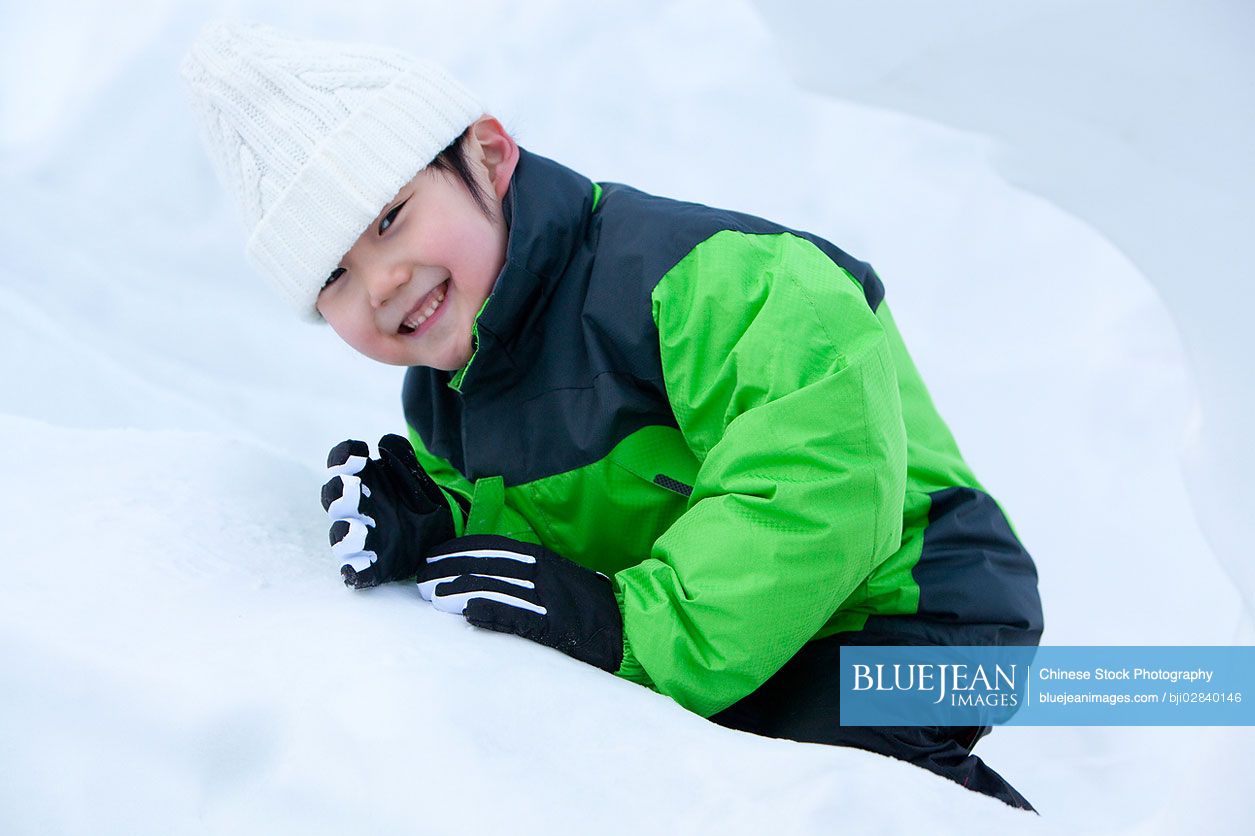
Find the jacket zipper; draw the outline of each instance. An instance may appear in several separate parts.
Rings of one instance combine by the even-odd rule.
[[[662,474],[657,474],[652,481],[656,484],[686,497],[691,496],[693,488],[690,486],[672,478]]]

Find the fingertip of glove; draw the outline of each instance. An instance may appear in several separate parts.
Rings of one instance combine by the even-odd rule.
[[[395,455],[406,457],[415,457],[413,446],[409,439],[397,434],[389,433],[380,438],[377,446],[382,454],[385,450]]]
[[[478,600],[471,598],[462,609],[462,618],[467,619],[467,624],[471,624],[480,628],[491,629],[491,622],[483,612],[483,610],[477,606]]]
[[[364,460],[369,458],[369,447],[363,440],[349,439],[339,443],[332,448],[328,455],[326,464],[327,468],[334,468],[341,467],[355,457],[360,457]]]
[[[329,511],[331,503],[343,496],[344,490],[344,483],[341,475],[336,475],[323,485],[320,494],[320,500],[324,511]]]
[[[492,609],[486,602],[478,598],[469,598],[461,612],[467,622],[475,626],[487,629],[497,629],[498,621],[492,617]]]
[[[341,574],[346,587],[357,589],[363,589],[376,585],[372,578],[365,574],[357,572],[350,564],[345,564],[341,569]]]
[[[348,534],[350,530],[350,523],[345,520],[338,520],[333,522],[329,529],[329,544],[333,547],[342,541]],[[352,572],[352,566],[348,567]]]

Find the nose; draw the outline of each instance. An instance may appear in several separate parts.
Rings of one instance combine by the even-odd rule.
[[[393,264],[391,265],[379,265],[369,269],[366,282],[372,308],[377,309],[381,308],[397,295],[397,290],[409,281],[409,270],[404,264]]]

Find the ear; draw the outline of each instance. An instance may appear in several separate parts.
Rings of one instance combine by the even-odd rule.
[[[472,124],[467,139],[469,144],[468,155],[471,159],[481,162],[487,170],[490,185],[498,200],[503,199],[508,187],[519,157],[519,150],[516,142],[506,131],[495,117],[485,114]]]

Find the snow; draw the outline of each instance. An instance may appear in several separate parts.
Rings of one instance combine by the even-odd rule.
[[[1085,170],[1079,135],[1105,138],[1103,161],[1126,127],[1111,102],[1164,103],[1142,88],[1214,82],[1214,97],[1176,96],[1167,106],[1213,117],[1249,91],[1223,82],[1249,76],[1250,59],[1225,50],[1250,21],[1237,5],[1209,4],[1191,27],[1114,2],[1092,11],[1059,3],[1053,29],[1021,11],[997,19],[972,2],[931,26],[906,4],[829,11],[701,0],[599,8],[573,3],[201,3],[7,5],[0,35],[0,423],[9,475],[0,490],[7,517],[0,610],[0,833],[30,833],[513,832],[941,832],[1241,832],[1255,807],[1244,773],[1252,729],[1002,727],[976,750],[1041,810],[1040,820],[906,764],[866,752],[759,738],[713,726],[657,694],[519,638],[480,630],[432,609],[408,585],[353,592],[341,586],[317,498],[326,451],[338,441],[402,431],[399,370],[358,357],[326,328],[297,323],[244,262],[242,233],[197,139],[174,67],[197,30],[210,16],[252,17],[314,35],[395,44],[441,60],[482,96],[523,145],[597,179],[751,212],[817,232],[878,267],[897,320],[935,399],[982,483],[1001,501],[1039,564],[1048,644],[1249,644],[1252,578],[1237,536],[1252,525],[1235,474],[1252,449],[1236,432],[1249,419],[1249,335],[1240,328],[1250,271],[1238,248],[1250,107],[1193,143],[1143,124],[1137,164],[1103,178]],[[1146,74],[1105,72],[1088,99],[1080,65],[1035,89],[1038,111],[996,95],[937,98],[946,78],[978,77],[956,47],[1034,32],[1054,44],[1066,19]],[[1077,107],[1091,114],[1089,134],[1059,130],[1065,151],[1050,157],[1024,114],[1069,116]],[[1194,62],[1149,62],[1143,48],[1179,31]],[[1157,202],[1114,187],[1149,171],[1166,185]],[[849,60],[835,63],[822,35],[836,30]],[[1119,21],[1136,19],[1144,40],[1114,37]],[[1188,253],[1208,278],[1181,269]]]

